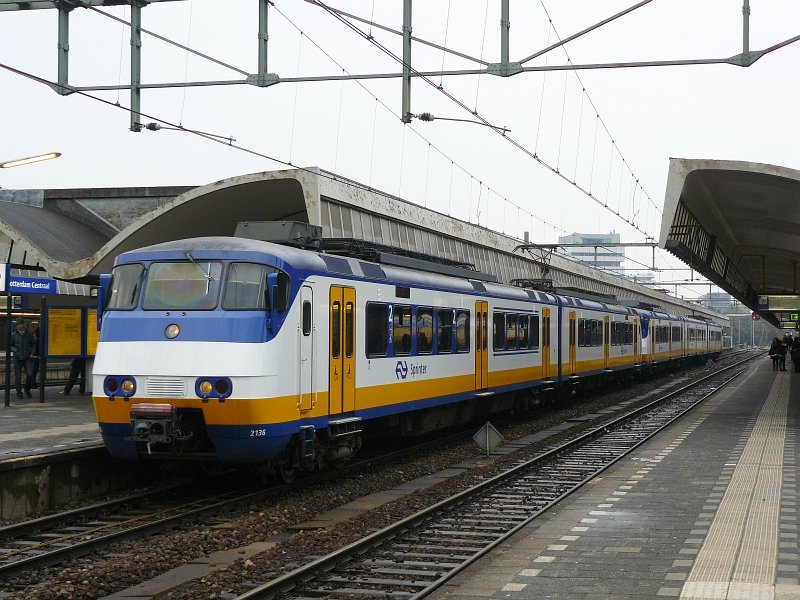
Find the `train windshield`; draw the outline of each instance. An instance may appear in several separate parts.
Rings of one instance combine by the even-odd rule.
[[[147,273],[142,302],[142,308],[146,310],[210,310],[216,307],[221,283],[222,267],[221,262],[205,261],[197,261],[192,258],[188,261],[151,263]]]
[[[134,308],[136,304],[142,278],[144,267],[140,264],[128,264],[115,267],[112,272],[112,276],[111,291],[108,303],[108,309],[129,310]]]

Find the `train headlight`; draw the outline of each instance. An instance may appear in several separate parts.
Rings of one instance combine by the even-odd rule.
[[[180,333],[180,329],[179,325],[175,324],[171,324],[166,327],[165,332],[165,337],[169,339],[173,339],[177,337]]]
[[[135,394],[136,390],[136,382],[133,376],[110,375],[105,378],[103,384],[104,393],[111,399],[115,397],[121,397],[126,400]]]
[[[229,377],[202,377],[195,380],[195,392],[198,397],[202,398],[205,403],[210,398],[217,398],[222,402],[231,395],[233,388],[233,383]]]

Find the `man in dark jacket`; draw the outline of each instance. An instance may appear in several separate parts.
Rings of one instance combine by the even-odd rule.
[[[23,368],[26,376],[24,389],[28,398],[33,397],[30,392],[33,376],[33,368],[34,366],[32,358],[35,352],[35,340],[33,335],[28,331],[24,320],[20,318],[16,320],[15,329],[11,334],[11,338],[10,349],[13,355],[15,368],[15,379],[17,394],[18,398],[23,398],[21,380]]]

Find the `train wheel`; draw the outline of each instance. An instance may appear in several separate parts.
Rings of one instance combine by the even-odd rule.
[[[281,482],[288,484],[292,483],[295,479],[297,474],[297,469],[286,464],[279,464],[277,468],[277,474]]]

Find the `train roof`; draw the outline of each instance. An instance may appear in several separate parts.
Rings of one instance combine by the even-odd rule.
[[[382,280],[395,285],[412,285],[461,293],[481,295],[486,294],[513,300],[527,300],[554,305],[562,302],[563,306],[631,314],[648,315],[653,318],[707,322],[689,317],[679,317],[666,313],[632,308],[605,302],[551,294],[541,291],[418,270],[307,250],[285,245],[239,237],[214,236],[183,239],[165,242],[125,252],[117,257],[115,264],[164,259],[185,259],[188,251],[197,260],[236,258],[264,261],[268,257],[273,257],[268,263],[290,271],[297,270],[338,275],[348,278]]]

